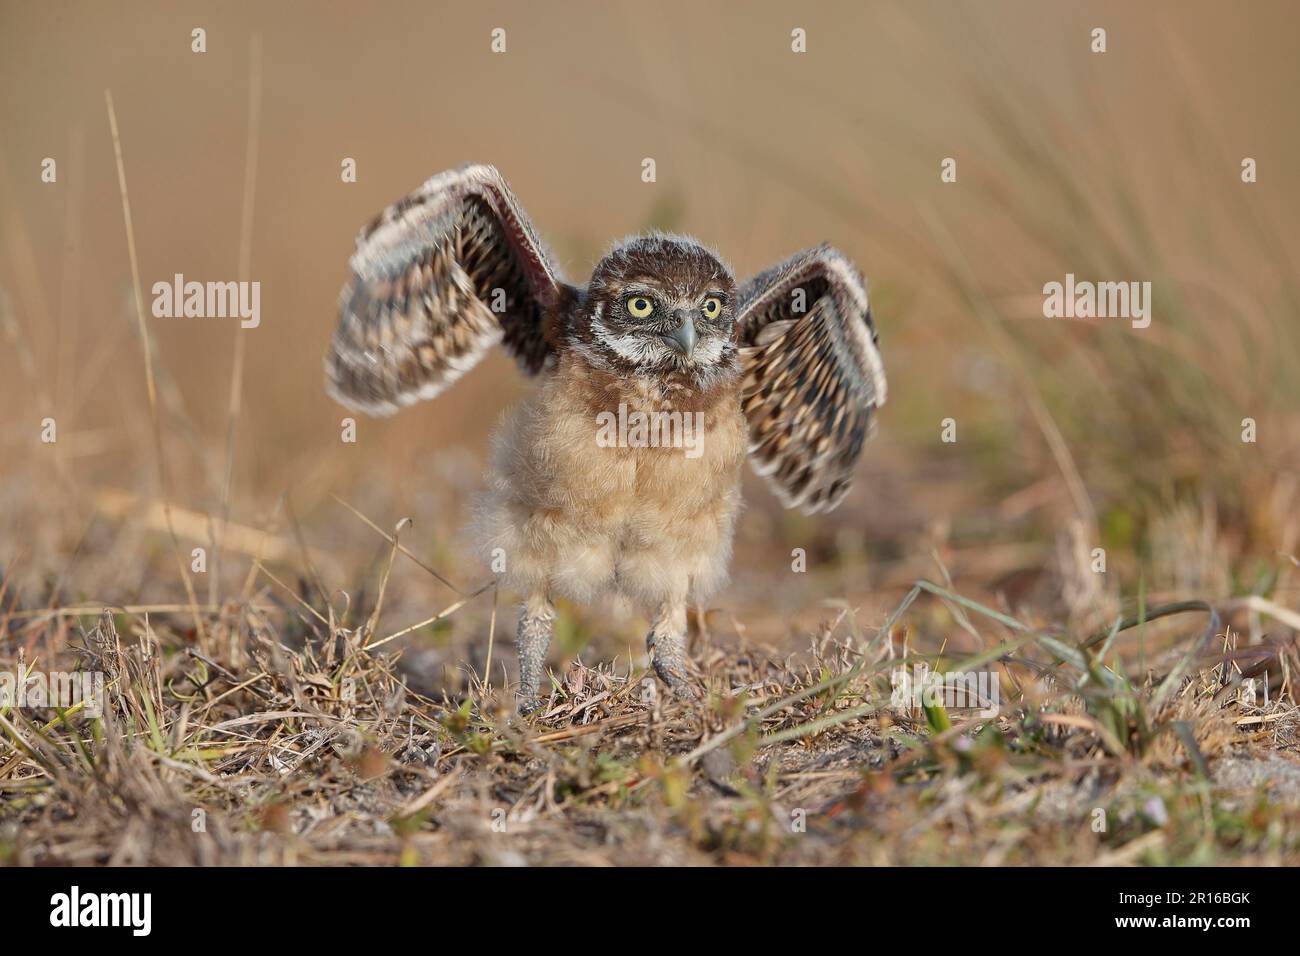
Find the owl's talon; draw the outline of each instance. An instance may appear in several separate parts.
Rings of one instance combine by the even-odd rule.
[[[546,698],[539,696],[521,696],[518,703],[518,712],[520,716],[529,717],[539,713],[544,707],[547,702]]]
[[[670,690],[677,699],[685,703],[697,703],[701,698],[699,693],[691,684],[684,680],[679,680],[675,682],[667,682]]]
[[[667,665],[656,662],[655,667],[656,674],[678,700],[686,702],[694,702],[700,700],[700,695],[691,682],[678,670],[671,668]]]

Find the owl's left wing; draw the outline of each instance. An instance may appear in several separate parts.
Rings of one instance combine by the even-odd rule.
[[[848,491],[856,461],[874,426],[873,413],[886,400],[886,382],[865,282],[853,264],[834,248],[824,245],[800,253],[745,282],[738,292],[737,320],[743,367],[742,406],[748,422],[750,463],[765,478],[785,506],[811,513],[833,509]]]
[[[503,177],[490,165],[472,164],[438,175],[390,207],[360,233],[350,264],[352,276],[340,295],[339,321],[325,362],[328,392],[345,405],[372,414],[389,414],[406,405],[436,396],[478,361],[490,347],[500,341],[527,373],[536,374],[554,358],[556,346],[555,318],[576,290],[563,281],[552,259]]]

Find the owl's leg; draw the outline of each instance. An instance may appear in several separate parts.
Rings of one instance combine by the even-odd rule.
[[[540,693],[542,681],[545,676],[545,660],[552,638],[555,613],[554,608],[545,592],[541,591],[533,594],[520,606],[516,643],[520,669],[520,685],[521,711],[527,713],[536,709],[542,703]]]
[[[646,639],[648,652],[652,654],[654,667],[657,674],[678,698],[689,700],[697,699],[698,695],[690,683],[686,667],[686,600],[682,599],[668,599],[660,605]]]

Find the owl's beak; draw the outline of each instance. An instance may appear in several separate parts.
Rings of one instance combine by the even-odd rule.
[[[679,327],[670,334],[662,336],[661,339],[664,343],[684,357],[689,358],[693,353],[696,343],[696,332],[692,318],[685,316]]]

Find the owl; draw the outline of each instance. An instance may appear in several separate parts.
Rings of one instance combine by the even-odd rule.
[[[340,318],[325,360],[328,392],[339,402],[363,413],[382,415],[439,395],[499,343],[538,384],[495,434],[486,488],[472,525],[477,542],[506,588],[522,597],[517,630],[520,708],[528,712],[541,700],[557,594],[584,604],[609,592],[629,599],[651,619],[646,645],[658,677],[680,698],[698,696],[686,655],[687,607],[705,601],[725,583],[739,505],[741,472],[746,458],[786,506],[810,513],[832,510],[843,498],[887,390],[864,279],[845,256],[827,244],[806,250],[738,285],[721,257],[692,238],[667,234],[642,235],[619,242],[599,261],[585,287],[566,282],[502,175],[486,164],[441,173],[379,215],[360,233],[340,301]]]

